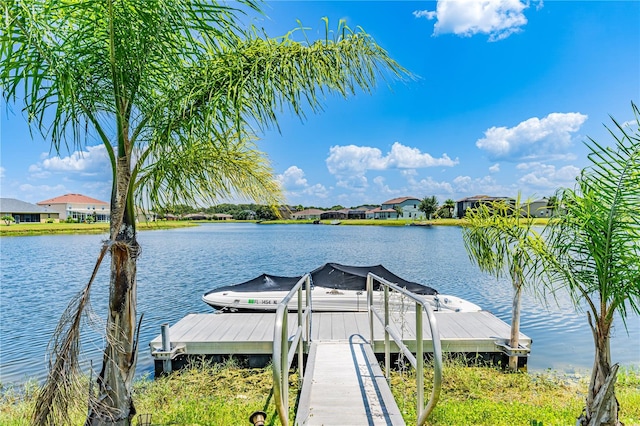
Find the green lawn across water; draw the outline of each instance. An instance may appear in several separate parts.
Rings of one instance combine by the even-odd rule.
[[[64,222],[58,223],[24,223],[7,225],[0,221],[0,236],[18,236],[41,235],[66,234],[107,234],[109,231],[109,223],[68,223]],[[154,222],[141,222],[136,225],[138,231],[149,230],[168,229],[192,226],[196,226],[193,222],[185,221],[158,221]]]
[[[97,234],[108,233],[109,223],[24,223],[7,225],[0,221],[0,236],[19,236],[65,234]],[[364,226],[399,226],[422,225],[447,226],[465,226],[465,219],[437,219],[426,221],[412,221],[405,219],[376,220],[372,219],[350,219],[340,221],[339,226],[357,225]],[[140,222],[136,225],[138,231],[180,228],[181,227],[196,226],[200,223],[205,223],[222,225],[232,223],[255,222],[253,221],[164,221]],[[288,220],[263,221],[259,224],[277,224],[308,225],[313,224],[313,220]],[[535,219],[535,224],[542,225],[547,223],[548,219]],[[318,224],[331,225],[332,220],[323,220]]]

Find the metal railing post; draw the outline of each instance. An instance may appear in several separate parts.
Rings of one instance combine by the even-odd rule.
[[[288,395],[289,389],[289,369],[297,351],[301,386],[304,379],[303,367],[304,359],[304,347],[303,340],[310,340],[311,330],[310,326],[311,310],[310,275],[306,274],[296,284],[284,298],[278,304],[275,315],[274,334],[272,354],[272,363],[274,386],[274,399],[281,424],[285,426],[289,424],[289,399]],[[298,298],[297,305],[298,309],[296,330],[289,345],[289,331],[288,327],[289,313],[289,303],[295,294]],[[303,282],[306,286],[306,293],[307,297],[304,312],[302,308],[302,288]]]
[[[384,289],[384,313],[385,345],[385,375],[388,383],[390,379],[390,342],[388,329],[389,325],[389,288],[385,284]]]
[[[373,326],[373,317],[376,316],[379,321],[384,324],[385,334],[385,372],[388,381],[390,374],[390,346],[389,337],[391,336],[401,352],[416,370],[417,404],[417,410],[418,418],[416,423],[420,426],[425,424],[427,418],[438,402],[442,383],[442,351],[439,333],[435,316],[432,308],[424,298],[382,278],[370,272],[367,277],[368,305],[371,339],[371,344],[374,345]],[[402,295],[415,301],[416,309],[416,356],[411,352],[404,342],[402,337],[396,330],[391,328],[389,318],[389,289],[393,289]],[[433,348],[434,369],[433,388],[428,402],[424,410],[424,345],[423,312],[426,312],[432,338]],[[373,280],[378,281],[384,288],[384,317],[373,307]]]
[[[416,359],[417,367],[416,365],[417,385],[417,415],[420,416],[424,407],[424,350],[423,331],[422,308],[418,302],[416,302]]]
[[[306,317],[306,347],[308,351],[310,345],[311,339],[311,319],[312,321],[311,314],[312,310],[311,301],[311,292],[310,275],[307,275],[305,283],[306,283],[306,309],[308,313]]]
[[[281,384],[282,394],[282,402],[285,412],[288,416],[289,407],[288,394],[288,373],[289,375],[288,356],[289,349],[288,340],[288,312],[286,309],[283,318],[281,349],[281,354],[280,364],[282,367]]]
[[[304,349],[302,336],[298,341],[298,365],[299,377],[298,381],[300,386],[301,386],[303,379],[303,375],[304,375],[303,371],[304,355],[303,349]],[[298,327],[302,326],[303,322],[302,299],[302,286],[298,290]]]
[[[367,296],[368,314],[370,333],[370,344],[374,349],[375,345],[374,326],[372,308],[373,310],[373,278],[369,275],[367,275],[366,285],[367,287]]]
[[[164,322],[161,326],[162,348],[162,352],[171,352],[171,346],[169,332],[169,324]],[[172,359],[163,359],[163,373],[171,373],[172,369]]]

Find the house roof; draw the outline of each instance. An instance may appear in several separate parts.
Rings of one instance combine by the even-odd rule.
[[[72,204],[70,203],[79,204],[97,204],[108,205],[109,203],[93,198],[80,194],[65,194],[65,195],[41,201],[37,203],[38,205],[63,204]]]
[[[400,204],[408,200],[414,200],[421,201],[417,198],[413,197],[401,197],[399,198],[395,198],[382,203],[383,205],[394,204]]]
[[[293,212],[294,215],[317,215],[325,212],[325,211],[318,209],[307,209],[297,212]]]
[[[5,213],[58,213],[41,206],[37,205],[15,199],[11,198],[0,198],[0,212]]]
[[[502,200],[512,200],[512,198],[508,197],[493,196],[483,195],[477,195],[465,198],[464,198],[457,201],[458,202],[463,202],[476,201],[483,200],[487,201]]]
[[[367,211],[367,213],[377,213],[388,212],[388,213],[397,212],[393,209],[382,209],[381,207],[377,207],[373,209]]]

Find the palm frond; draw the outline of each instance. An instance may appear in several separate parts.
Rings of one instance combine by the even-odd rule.
[[[36,425],[50,425],[71,424],[69,417],[69,406],[78,406],[86,401],[86,395],[87,389],[82,388],[81,372],[79,364],[80,348],[80,336],[83,318],[91,317],[90,294],[91,288],[99,268],[110,246],[105,242],[95,265],[93,273],[85,288],[74,297],[68,305],[60,319],[49,345],[49,373],[37,399],[32,418],[32,423]]]
[[[637,106],[631,104],[638,124],[635,133],[614,121],[615,129],[607,128],[615,141],[615,147],[606,147],[590,138],[586,144],[590,151],[589,158],[592,164],[582,171],[575,188],[562,191],[560,199],[562,214],[548,228],[549,239],[548,244],[552,248],[558,261],[550,270],[554,280],[566,283],[576,302],[587,301],[595,318],[601,315],[610,321],[616,309],[625,317],[628,311],[639,312],[640,289],[640,199],[640,121]],[[604,312],[599,311],[603,305]]]
[[[192,205],[215,204],[218,200],[241,194],[265,205],[279,205],[283,203],[279,184],[273,177],[273,172],[265,155],[257,149],[250,139],[239,140],[235,134],[230,134],[224,140],[208,138],[195,131],[193,134],[181,134],[169,145],[154,145],[149,147],[150,156],[145,163],[140,164],[136,177],[137,187],[136,191],[139,202],[144,205],[150,203],[149,208],[154,209],[167,205],[188,204]]]

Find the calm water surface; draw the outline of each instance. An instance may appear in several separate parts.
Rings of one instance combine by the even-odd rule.
[[[138,313],[144,313],[137,375],[153,374],[153,361],[147,344],[160,333],[160,325],[165,322],[173,324],[189,313],[213,312],[201,299],[202,294],[216,287],[244,281],[263,273],[294,276],[308,272],[327,262],[361,265],[381,264],[402,277],[434,287],[440,292],[460,296],[477,304],[510,323],[511,286],[508,280],[498,280],[479,271],[466,256],[459,227],[400,227],[222,224],[207,224],[200,227],[139,232],[139,241],[143,249],[138,264]],[[45,379],[47,370],[47,346],[62,313],[73,296],[83,288],[90,276],[105,235],[56,235],[25,237],[1,237],[0,242],[1,290],[0,295],[0,384],[20,383],[30,378]],[[575,313],[567,295],[558,295],[558,301],[546,306],[531,295],[524,295],[520,330],[534,340],[529,361],[529,370],[555,369],[572,372],[590,369],[593,361],[593,343],[585,313]],[[108,259],[100,270],[91,295],[92,307],[96,316],[85,321],[82,344],[85,368],[92,362],[94,370],[100,371],[104,324],[108,295],[109,264]],[[627,365],[640,366],[640,317],[634,316],[627,321],[628,333],[621,321],[616,320],[612,341],[612,361]]]

